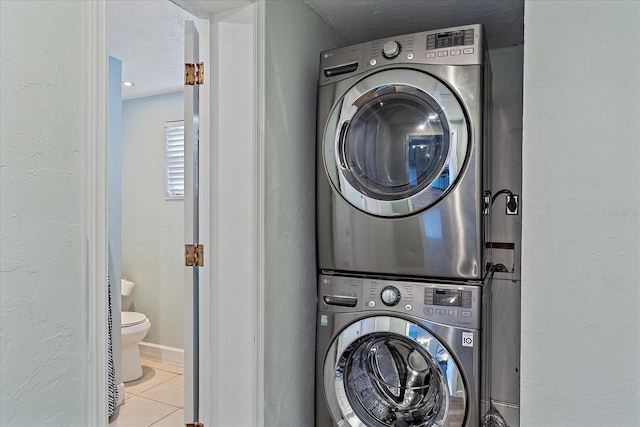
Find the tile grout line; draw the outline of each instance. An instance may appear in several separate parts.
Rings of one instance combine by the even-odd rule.
[[[162,404],[163,405],[170,406],[177,409],[177,410],[182,409],[185,407],[183,406],[177,406],[173,404],[168,403],[154,399],[143,396],[137,395],[136,397],[150,401]]]
[[[158,386],[167,382],[168,381],[172,380],[177,377],[181,375],[182,374],[177,374],[172,372],[166,371],[162,371],[168,373],[173,374],[173,376],[149,388],[143,390],[137,393],[137,394],[130,391],[127,391],[126,384],[125,382],[125,393],[127,393],[132,394],[137,396]],[[154,368],[149,368],[152,369],[156,369]],[[136,384],[139,385],[141,384]]]
[[[147,427],[151,427],[156,424],[174,414],[184,408],[177,408],[176,410],[159,419],[155,421]]]

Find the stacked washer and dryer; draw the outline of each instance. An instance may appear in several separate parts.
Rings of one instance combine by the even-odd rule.
[[[321,53],[318,98],[317,173],[317,233],[319,270],[316,378],[316,426],[406,427],[411,426],[476,426],[480,424],[480,360],[482,309],[482,286],[488,259],[485,253],[487,172],[488,88],[490,77],[482,25],[471,25],[392,37],[328,51]]]

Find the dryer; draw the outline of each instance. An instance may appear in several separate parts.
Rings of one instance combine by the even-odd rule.
[[[317,228],[319,270],[468,280],[481,279],[484,273],[484,190],[488,188],[487,177],[483,165],[486,146],[488,89],[490,75],[481,24],[393,37],[322,52],[318,94],[317,171]]]
[[[468,427],[479,425],[481,287],[473,285],[380,280],[371,278],[320,275],[316,362],[316,427],[421,427],[425,426]]]

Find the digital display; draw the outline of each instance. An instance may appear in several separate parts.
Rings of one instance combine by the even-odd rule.
[[[464,45],[464,40],[465,38],[464,31],[459,31],[443,33],[436,34],[436,49],[440,48],[444,48]]]
[[[473,45],[474,41],[474,31],[472,28],[467,30],[460,30],[427,35],[427,43],[426,48],[427,50],[449,48],[458,46]]]
[[[461,295],[461,291],[453,290],[435,290],[434,293],[433,304],[440,306],[457,307],[461,307],[462,300]]]
[[[470,308],[472,303],[472,293],[468,291],[459,290],[447,288],[437,288],[435,289],[429,289],[425,291],[425,296],[424,301],[425,305],[431,305],[449,307],[453,307]]]

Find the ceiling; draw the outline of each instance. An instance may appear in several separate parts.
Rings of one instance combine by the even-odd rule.
[[[107,2],[109,18],[109,54],[123,61],[123,80],[133,81],[134,86],[129,88],[123,87],[123,100],[183,90],[184,20],[210,16],[250,4],[250,0],[111,0]],[[346,45],[395,35],[468,24],[481,23],[485,25],[487,42],[491,49],[523,44],[523,26],[524,0],[298,0],[309,6],[332,28],[341,35]]]
[[[167,0],[145,0],[129,1],[111,0],[107,2],[109,20],[108,29],[109,55],[122,60],[123,79],[134,83],[134,87],[123,87],[123,99],[142,97],[183,90],[184,36],[184,19],[195,19],[184,10]]]

